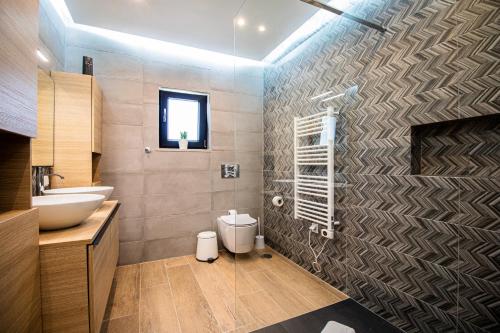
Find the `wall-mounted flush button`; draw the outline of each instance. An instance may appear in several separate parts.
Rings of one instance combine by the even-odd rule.
[[[227,179],[228,178],[239,178],[240,174],[240,165],[238,164],[222,164],[221,167],[221,178]]]

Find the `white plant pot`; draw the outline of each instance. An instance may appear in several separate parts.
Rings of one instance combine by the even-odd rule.
[[[188,140],[186,139],[183,139],[179,140],[179,148],[182,150],[187,150],[188,148]]]

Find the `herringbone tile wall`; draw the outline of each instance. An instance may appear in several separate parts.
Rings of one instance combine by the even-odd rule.
[[[307,222],[293,219],[293,185],[275,180],[293,179],[293,116],[316,113],[319,107],[309,98],[329,90],[340,92],[357,85],[358,93],[348,106],[343,108],[339,119],[335,169],[337,181],[347,181],[348,187],[336,191],[336,209],[341,225],[321,257],[323,272],[316,274],[407,332],[500,332],[500,129],[497,117],[489,118],[489,124],[478,120],[464,122],[444,134],[432,126],[424,135],[421,175],[411,175],[411,126],[500,114],[500,3],[496,0],[372,0],[360,2],[350,11],[388,27],[388,32],[383,35],[344,19],[333,21],[265,72],[264,100],[264,208],[266,237],[273,247],[310,271],[312,256],[307,244]],[[269,202],[277,192],[287,198],[282,208],[273,207]],[[314,243],[318,250],[322,239],[314,238]]]

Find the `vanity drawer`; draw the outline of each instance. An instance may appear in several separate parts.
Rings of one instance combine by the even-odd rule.
[[[91,332],[99,332],[103,319],[109,294],[111,289],[115,269],[117,265],[119,248],[118,229],[118,212],[110,219],[96,239],[93,244],[88,246],[89,270],[89,302],[90,326]]]

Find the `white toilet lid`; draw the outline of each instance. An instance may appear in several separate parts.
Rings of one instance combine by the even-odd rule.
[[[248,214],[239,214],[235,215],[225,215],[220,217],[223,222],[230,225],[242,226],[247,225],[251,225],[255,224],[257,220],[253,218]]]

